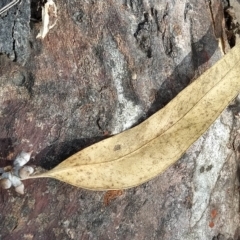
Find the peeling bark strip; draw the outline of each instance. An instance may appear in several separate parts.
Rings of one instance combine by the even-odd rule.
[[[67,1],[57,0],[58,13],[58,22],[43,40],[35,39],[42,25],[41,20],[41,8],[44,4],[44,0],[31,0],[32,13],[30,13],[30,0],[24,0],[0,16],[0,167],[7,166],[23,150],[27,152],[33,150],[31,164],[40,165],[47,169],[51,169],[70,156],[84,148],[111,135],[112,132],[122,131],[142,121],[164,106],[185,87],[220,59],[222,54],[215,36],[207,1],[137,0],[116,1],[76,0]],[[238,120],[232,115],[239,110],[237,102],[235,107],[223,113],[207,133],[190,148],[178,163],[169,168],[163,175],[141,186],[126,191],[105,207],[104,202],[104,193],[84,191],[54,180],[25,180],[26,195],[20,196],[12,190],[1,191],[0,204],[0,234],[2,239],[109,239],[154,239],[212,239],[216,237],[236,238],[240,235],[238,209],[239,195],[236,174],[237,163],[232,150],[226,148],[228,144],[232,127],[235,126],[231,135],[237,132]],[[139,36],[134,36],[146,13],[148,14],[148,21],[139,32]],[[218,11],[222,1],[212,0],[213,11]],[[218,214],[214,219],[210,218],[212,209],[217,209]],[[128,119],[128,103],[131,107],[131,114]],[[146,56],[150,47],[151,57]],[[214,228],[208,227],[213,220]],[[10,1],[1,0],[0,5]],[[234,145],[236,150],[238,145],[236,140]],[[238,0],[233,2],[239,7]]]
[[[53,0],[48,0],[42,8],[42,26],[40,29],[40,31],[36,38],[39,38],[44,39],[47,34],[51,28],[52,28],[56,25],[57,19],[57,7]]]

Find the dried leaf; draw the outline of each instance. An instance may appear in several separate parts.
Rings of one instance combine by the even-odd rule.
[[[193,143],[205,132],[238,93],[240,89],[240,45],[236,46],[216,64],[202,75],[173,99],[169,104],[141,124],[131,129],[86,148],[70,157],[53,169],[34,177],[46,177],[55,178],[73,185],[84,188],[94,190],[123,189],[133,187],[143,183],[153,178],[161,173],[178,160],[189,147]]]
[[[56,25],[57,19],[57,8],[53,0],[48,0],[45,4],[43,8],[42,9],[42,25],[40,29],[40,31],[36,38],[40,38],[44,39],[47,34],[51,28],[52,28]]]

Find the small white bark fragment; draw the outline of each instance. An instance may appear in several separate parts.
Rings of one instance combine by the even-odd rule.
[[[33,152],[26,152],[22,151],[21,153],[17,155],[16,159],[14,161],[14,168],[17,170],[21,167],[25,165],[30,159],[31,157],[31,153]]]
[[[8,189],[12,186],[14,187],[16,192],[20,194],[24,194],[24,186],[21,180],[21,179],[25,179],[29,177],[29,175],[33,174],[35,169],[31,166],[23,166],[30,160],[31,156],[31,152],[26,152],[22,151],[20,154],[19,153],[13,163],[14,167],[9,166],[2,168],[0,168],[0,186],[4,189]]]
[[[4,189],[9,189],[12,185],[11,181],[9,179],[5,178],[3,179],[1,179],[0,182],[0,186]]]
[[[40,31],[36,38],[39,38],[44,39],[47,34],[51,28],[52,28],[56,25],[57,19],[57,9],[56,5],[53,0],[48,0],[47,2],[42,9],[42,25],[40,29]]]
[[[22,182],[19,186],[15,187],[15,191],[20,194],[24,194],[24,186]]]
[[[6,172],[2,174],[2,178],[5,179],[6,179],[10,180],[13,186],[16,187],[17,187],[22,184],[22,183],[19,177],[18,177],[14,175],[10,172]]]
[[[24,179],[28,177],[32,174],[33,174],[34,170],[34,168],[30,166],[25,166],[20,169],[18,174],[21,179]]]

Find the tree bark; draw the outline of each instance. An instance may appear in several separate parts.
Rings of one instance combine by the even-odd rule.
[[[165,0],[167,1],[147,0],[100,1],[88,0],[55,1],[58,8],[58,21],[43,40],[35,39],[41,25],[40,20],[42,0],[21,0],[21,2],[0,17],[0,132],[0,167],[10,164],[20,151],[33,151],[31,163],[46,169],[51,169],[69,156],[89,145],[125,130],[139,123],[164,106],[184,88],[221,58],[229,48],[225,30],[224,9],[230,1]],[[238,100],[226,110],[211,127],[186,153],[179,161],[158,177],[138,187],[120,192],[93,192],[77,188],[52,179],[25,180],[25,195],[21,196],[11,190],[1,190],[0,207],[0,239],[182,239],[239,239],[239,230],[238,154],[239,146],[239,121],[236,115],[239,109]],[[233,1],[236,8],[240,6],[238,1]]]

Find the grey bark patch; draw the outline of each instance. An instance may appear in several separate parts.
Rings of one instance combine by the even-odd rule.
[[[102,40],[105,42],[104,47],[104,51],[105,55],[104,64],[107,71],[110,76],[109,76],[113,81],[116,91],[117,99],[116,104],[116,108],[115,113],[112,120],[112,129],[113,127],[112,133],[115,134],[125,130],[134,125],[140,117],[142,113],[142,108],[139,104],[136,96],[130,84],[131,82],[131,76],[129,76],[128,67],[127,69],[126,61],[121,53],[117,48],[116,44],[111,37],[106,37],[108,38]]]
[[[13,73],[12,80],[13,84],[15,84],[17,86],[22,86],[25,82],[25,78],[24,74],[19,71],[17,71]]]
[[[26,0],[27,1],[20,1],[19,3],[9,10],[8,10],[6,14],[0,17],[0,53],[3,53],[9,56],[10,59],[24,65],[29,57],[30,51],[29,45],[30,31],[30,1]]]

